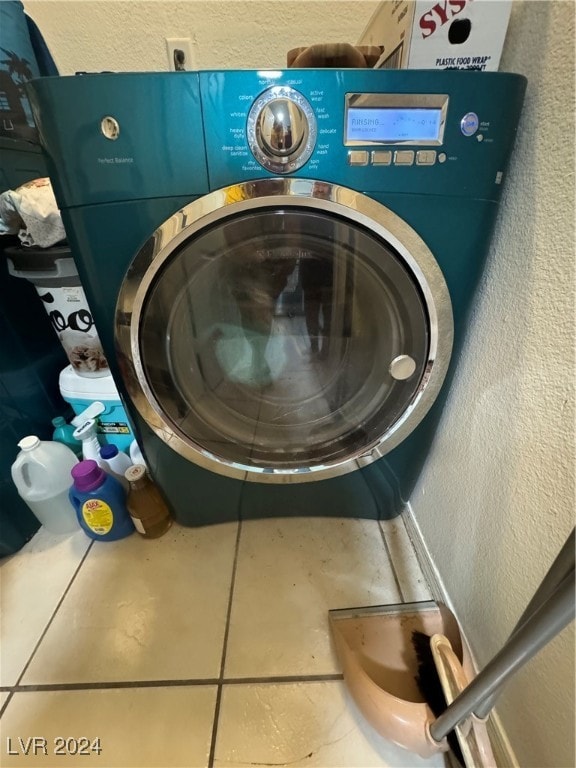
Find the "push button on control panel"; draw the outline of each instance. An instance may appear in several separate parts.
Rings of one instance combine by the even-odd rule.
[[[392,152],[390,151],[376,150],[371,152],[371,161],[373,165],[390,165],[392,160]]]
[[[414,161],[414,151],[410,150],[399,150],[394,153],[394,165],[413,165]]]
[[[394,151],[388,150],[374,150],[370,152],[363,150],[350,150],[348,153],[348,164],[352,166],[363,166],[368,164],[368,155],[370,155],[370,164],[374,166],[390,166],[392,163],[397,166],[411,166],[415,164],[421,166],[432,166],[436,164],[437,160],[441,162],[443,161],[442,157],[438,155],[436,150],[398,150]]]
[[[461,119],[460,126],[462,134],[467,137],[473,136],[477,131],[479,127],[479,119],[476,113],[473,112],[469,112]]]
[[[360,165],[360,166],[368,164],[368,151],[362,150],[352,150],[348,152],[348,164],[356,166]]]
[[[437,154],[435,150],[422,150],[417,152],[416,157],[416,165],[425,165],[429,166],[435,164]]]

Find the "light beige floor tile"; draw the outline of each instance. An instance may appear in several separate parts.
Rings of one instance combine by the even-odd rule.
[[[343,683],[335,681],[293,684],[229,685],[224,687],[220,711],[214,764],[216,768],[238,768],[249,765],[316,766],[323,768],[369,768],[373,766],[395,766],[409,768],[445,766],[441,755],[425,760],[396,746],[379,736],[364,720],[347,694]]]
[[[240,677],[336,673],[341,671],[331,646],[328,622],[328,609],[396,602],[400,599],[378,525],[375,521],[325,518],[247,521],[242,527],[225,671],[226,677]]]
[[[418,562],[413,546],[401,517],[397,517],[392,520],[381,521],[381,524],[397,578],[401,589],[404,602],[414,602],[432,599],[431,592]]]
[[[235,547],[237,523],[186,529],[175,524],[161,539],[147,540],[135,534],[121,541],[95,544],[23,678],[23,683],[44,683],[212,678],[219,675]]]
[[[65,536],[52,534],[42,527],[29,543],[12,556],[0,562],[0,685],[12,685],[16,683],[91,542],[80,529],[74,534]]]
[[[122,689],[20,693],[14,695],[0,723],[0,763],[3,767],[40,766],[44,768],[57,768],[85,766],[107,768],[165,768],[206,766],[209,754],[216,695],[216,687],[208,686]],[[57,756],[54,750],[63,745],[55,740],[59,737],[72,740],[66,744],[72,752],[79,737],[85,737],[91,746],[98,737],[102,753],[93,752],[83,741],[78,745],[89,754]],[[30,735],[46,739],[46,755],[41,748],[36,755],[24,755],[18,737],[25,743]],[[8,754],[17,751],[18,755]]]

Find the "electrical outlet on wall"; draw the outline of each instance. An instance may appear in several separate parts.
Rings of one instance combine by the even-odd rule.
[[[168,67],[170,71],[191,71],[197,69],[197,63],[195,59],[190,38],[166,38],[166,42],[168,59]]]

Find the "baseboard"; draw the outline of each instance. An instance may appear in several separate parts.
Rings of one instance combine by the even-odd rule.
[[[413,514],[410,504],[407,502],[401,515],[407,532],[412,544],[422,571],[425,577],[434,600],[445,603],[452,611],[454,606],[452,606],[438,571],[432,559],[428,548],[423,539],[422,534]]]
[[[431,556],[409,503],[407,503],[401,516],[408,535],[411,541],[421,569],[430,589],[433,599],[446,605],[456,614],[444,584]],[[487,724],[487,728],[498,768],[519,768],[519,765],[501,722],[496,712],[493,711]],[[478,669],[475,659],[471,653],[474,668]],[[462,633],[463,640],[470,647],[463,632]]]

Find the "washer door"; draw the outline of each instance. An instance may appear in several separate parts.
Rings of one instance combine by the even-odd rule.
[[[185,207],[163,224],[135,257],[119,297],[116,321],[117,343],[127,388],[140,414],[161,439],[186,458],[221,474],[268,483],[320,479],[351,471],[382,457],[414,429],[434,401],[446,372],[452,347],[453,326],[449,295],[439,267],[423,241],[404,221],[380,204],[349,189],[307,180],[269,179],[221,189]]]

